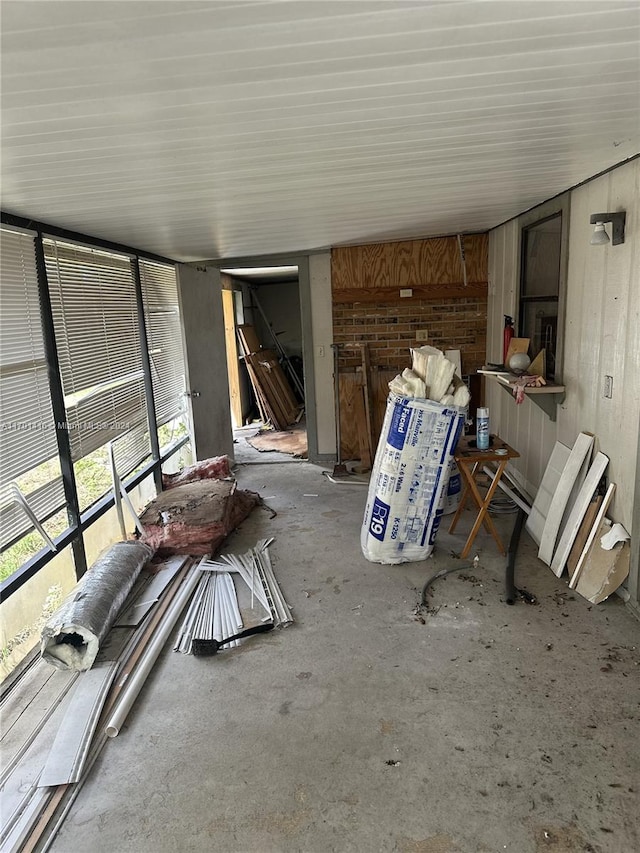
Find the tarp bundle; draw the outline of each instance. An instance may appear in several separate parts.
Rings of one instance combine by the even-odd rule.
[[[110,629],[142,569],[154,554],[152,548],[140,542],[119,542],[109,548],[87,572],[62,605],[45,623],[41,637],[41,652],[43,659],[60,669],[81,671],[90,669],[96,657],[101,643]]]

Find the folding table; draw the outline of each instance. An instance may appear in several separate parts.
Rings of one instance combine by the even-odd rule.
[[[510,459],[518,458],[520,454],[498,437],[492,435],[489,450],[478,450],[475,444],[475,437],[462,436],[454,453],[454,457],[462,476],[464,484],[464,490],[457,510],[450,525],[449,532],[453,533],[470,496],[478,508],[478,513],[470,533],[460,555],[461,559],[467,557],[477,534],[482,524],[493,537],[502,556],[507,553],[488,512],[489,505],[497,488],[502,475]],[[476,478],[485,464],[490,462],[497,463],[498,467],[492,482],[483,498],[479,490]]]

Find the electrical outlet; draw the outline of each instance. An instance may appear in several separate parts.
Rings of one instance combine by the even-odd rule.
[[[323,345],[319,345],[321,346],[318,346],[318,357],[323,358],[325,355],[325,348]]]
[[[408,289],[400,289],[400,297],[403,298],[407,298],[412,297],[413,293],[412,289],[410,288],[406,288]]]
[[[613,394],[613,377],[609,375],[605,375],[604,380],[604,398],[612,398]]]
[[[421,329],[416,331],[416,341],[419,341],[424,342],[428,341],[428,330],[424,329]]]

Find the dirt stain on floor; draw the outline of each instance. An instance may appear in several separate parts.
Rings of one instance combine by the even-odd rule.
[[[416,840],[408,837],[400,837],[396,844],[396,850],[400,853],[456,853],[459,849],[451,837],[441,834],[420,840]]]
[[[565,826],[535,826],[533,830],[537,853],[582,853],[602,853],[602,848],[598,845],[588,841],[576,825],[572,824]]]

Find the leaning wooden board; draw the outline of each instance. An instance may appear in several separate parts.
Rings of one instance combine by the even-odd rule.
[[[602,500],[602,495],[596,494],[593,498],[588,507],[581,524],[567,560],[567,569],[570,577],[575,570],[594,522]]]
[[[599,452],[593,462],[573,506],[570,514],[551,562],[551,568],[557,577],[561,576],[582,522],[609,462],[608,456]]]
[[[547,514],[539,548],[538,557],[549,566],[552,562],[556,541],[560,528],[564,512],[572,490],[581,472],[583,464],[593,445],[594,436],[586,433],[580,433],[576,439],[555,490]]]
[[[549,507],[563,470],[571,452],[569,448],[557,441],[550,457],[525,527],[538,546],[540,544]]]

